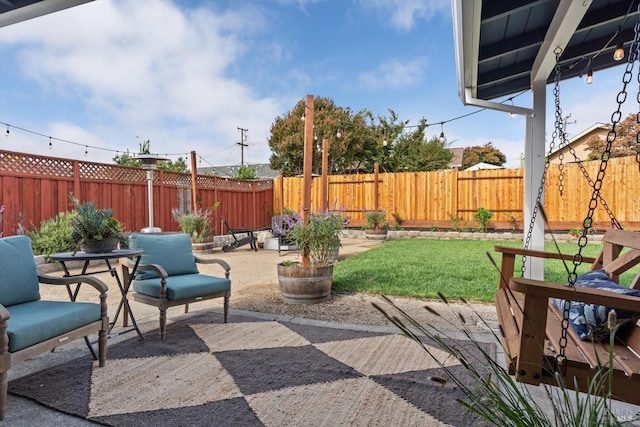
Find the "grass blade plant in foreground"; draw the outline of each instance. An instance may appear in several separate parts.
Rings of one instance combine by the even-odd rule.
[[[545,410],[527,386],[516,382],[504,367],[500,365],[470,331],[462,314],[456,313],[461,325],[450,324],[468,340],[468,347],[458,345],[449,334],[438,331],[429,324],[422,325],[385,296],[382,297],[390,306],[388,310],[373,302],[374,307],[407,336],[421,346],[446,374],[446,378],[432,378],[439,383],[451,382],[463,392],[465,398],[457,400],[467,411],[477,414],[490,425],[507,426],[595,426],[622,426],[633,425],[635,419],[624,419],[617,417],[611,406],[610,394],[605,392],[610,389],[612,357],[597,372],[585,393],[570,390],[563,386],[562,378],[558,375],[557,387],[545,386],[550,402],[550,410]],[[450,370],[450,364],[436,356],[424,342],[424,337],[439,344],[450,357],[456,359],[465,369],[473,381],[466,381]],[[439,312],[428,306],[424,306],[426,310],[435,316],[442,317]],[[491,331],[496,342],[502,342],[489,326],[484,324]],[[610,340],[614,340],[617,327],[613,327]],[[453,310],[444,295],[440,294],[441,299]],[[489,374],[483,374],[487,367]],[[474,311],[483,322],[482,318]]]

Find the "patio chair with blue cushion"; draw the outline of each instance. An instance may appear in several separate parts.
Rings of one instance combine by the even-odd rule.
[[[107,286],[97,278],[85,276],[65,277],[53,277],[38,274],[29,236],[11,236],[0,239],[0,420],[4,418],[6,407],[8,372],[11,366],[39,354],[47,352],[71,341],[98,332],[98,357],[90,345],[93,357],[98,359],[98,366],[103,367],[106,362],[107,330],[109,326],[107,311]],[[95,288],[100,293],[96,303],[82,302],[40,300],[39,283],[61,286],[81,283],[85,283]]]
[[[231,285],[229,264],[219,259],[203,259],[193,255],[190,236],[183,233],[135,233],[130,236],[129,245],[131,249],[140,249],[144,251],[132,282],[134,292],[129,295],[133,301],[158,307],[160,314],[160,335],[163,340],[166,334],[166,312],[169,307],[182,305],[186,306],[185,313],[188,309],[188,304],[219,297],[224,298],[224,322],[227,323]],[[199,273],[196,263],[220,265],[224,271],[224,278]],[[122,259],[123,275],[127,284],[135,262],[128,259]]]

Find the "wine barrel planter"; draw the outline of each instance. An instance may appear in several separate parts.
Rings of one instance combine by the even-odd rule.
[[[381,230],[366,229],[365,231],[365,235],[366,239],[371,240],[376,240],[380,241],[388,239],[387,238],[387,229]]]
[[[298,266],[285,266],[278,263],[277,268],[279,284],[282,298],[285,303],[292,304],[311,304],[323,302],[330,298],[333,279],[333,265],[308,267],[303,268]]]
[[[214,252],[214,236],[203,237],[203,239],[201,242],[197,242],[192,239],[192,250],[195,255],[210,254]]]

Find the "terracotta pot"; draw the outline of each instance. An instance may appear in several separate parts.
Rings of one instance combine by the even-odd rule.
[[[311,304],[323,302],[330,298],[333,279],[333,265],[309,267],[305,268],[297,266],[285,266],[279,263],[277,267],[281,296],[284,302],[291,304]]]

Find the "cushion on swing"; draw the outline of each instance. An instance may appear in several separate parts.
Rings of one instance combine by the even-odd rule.
[[[598,342],[605,341],[609,339],[610,332],[608,328],[608,314],[611,309],[605,306],[573,301],[569,301],[569,323],[581,340],[589,341],[593,340]],[[613,282],[604,270],[595,270],[577,277],[575,285],[614,292],[620,294],[640,297],[640,291],[635,289],[630,289]],[[614,309],[617,317],[617,324],[622,325],[634,323],[639,319],[640,313],[617,309]],[[564,300],[553,298],[553,304],[562,312],[564,309]]]

